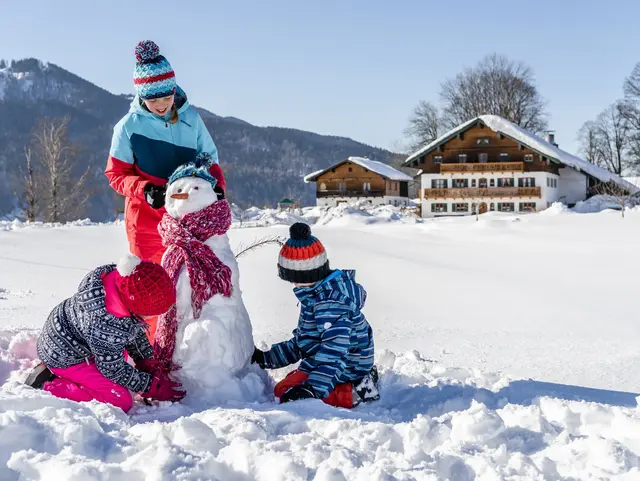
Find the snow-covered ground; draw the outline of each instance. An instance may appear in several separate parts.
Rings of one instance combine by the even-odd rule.
[[[35,359],[34,338],[50,308],[73,291],[87,269],[117,259],[127,248],[122,225],[25,226],[18,223],[0,223],[0,384],[0,480],[327,480],[640,480],[640,416],[634,392],[640,392],[640,356],[637,290],[640,261],[640,210],[629,211],[624,221],[616,210],[584,215],[556,207],[539,214],[521,216],[489,214],[477,221],[471,217],[420,221],[390,208],[364,212],[350,206],[328,212],[313,209],[257,227],[231,230],[232,246],[246,245],[265,236],[286,235],[286,224],[301,217],[316,224],[312,230],[325,244],[333,267],[354,268],[369,295],[365,312],[374,329],[381,380],[382,400],[350,411],[332,408],[318,402],[233,404],[195,412],[182,405],[136,406],[131,417],[99,403],[74,404],[22,386],[18,382]],[[299,312],[289,286],[276,278],[277,247],[266,246],[240,257],[241,283],[257,341],[272,343],[289,337]],[[254,210],[263,220],[276,218],[278,213]]]

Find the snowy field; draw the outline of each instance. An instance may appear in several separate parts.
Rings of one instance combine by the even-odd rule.
[[[288,233],[285,224],[301,217],[316,223],[312,230],[324,243],[333,267],[357,269],[357,279],[369,291],[365,313],[374,329],[382,395],[381,401],[351,411],[331,408],[316,400],[279,405],[273,403],[218,406],[196,413],[181,405],[136,406],[131,416],[97,403],[76,404],[18,384],[35,357],[34,338],[52,306],[72,293],[86,271],[117,258],[127,249],[123,225],[28,226],[0,221],[0,384],[0,480],[223,480],[228,481],[269,480],[640,480],[640,410],[636,410],[636,392],[640,392],[640,333],[638,293],[640,210],[629,211],[624,221],[615,210],[582,215],[555,207],[543,213],[525,216],[490,214],[480,218],[448,218],[422,222],[388,207],[365,213],[349,207],[327,213],[311,208],[294,216],[256,210],[243,218],[243,225],[270,225],[231,230],[232,247],[249,244],[255,239]],[[277,246],[265,246],[240,258],[241,284],[257,341],[268,344],[288,338],[296,323],[298,310],[290,286],[276,278]],[[285,372],[273,372],[275,380]]]

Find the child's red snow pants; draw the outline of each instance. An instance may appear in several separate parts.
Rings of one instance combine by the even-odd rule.
[[[344,384],[338,384],[327,398],[323,399],[324,403],[337,407],[352,408],[353,404],[352,383],[346,383]],[[286,376],[283,380],[276,384],[274,391],[275,396],[279,398],[291,387],[302,384],[308,379],[308,375],[302,371],[294,370]]]

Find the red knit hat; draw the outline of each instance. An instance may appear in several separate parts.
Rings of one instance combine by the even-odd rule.
[[[148,261],[141,261],[137,256],[127,255],[117,265],[118,276],[115,282],[121,294],[122,301],[127,309],[132,313],[141,316],[154,316],[166,313],[176,302],[176,290],[167,272],[158,264]]]

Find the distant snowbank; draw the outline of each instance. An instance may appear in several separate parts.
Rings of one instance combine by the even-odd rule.
[[[244,210],[234,204],[232,208],[233,228],[266,227],[280,225],[291,225],[296,222],[303,222],[313,225],[340,227],[395,223],[408,224],[422,223],[423,219],[418,216],[418,209],[414,207],[397,207],[390,205],[372,206],[366,201],[359,201],[354,203],[344,203],[334,207],[305,207],[297,209],[283,210],[269,208],[263,209],[252,207]],[[595,196],[585,201],[579,202],[572,208],[558,202],[537,214],[546,215],[557,215],[571,213],[596,213],[608,210],[620,210],[620,205],[603,196]],[[64,223],[51,223],[39,222],[29,223],[17,220],[0,220],[0,231],[9,231],[31,227],[43,227],[47,228],[89,226],[116,224],[124,223],[122,218],[114,222],[100,223],[94,222],[89,219],[85,219]],[[490,216],[494,213],[483,214],[482,218]],[[419,199],[415,199],[413,205],[419,204]],[[454,219],[453,216],[438,219]]]
[[[78,220],[65,223],[51,223],[38,221],[36,222],[27,222],[16,219],[10,221],[4,220],[0,220],[0,231],[10,231],[25,228],[35,227],[44,228],[74,227],[82,226],[86,226],[109,225],[120,221],[113,222],[101,223],[94,222],[87,218],[87,219]]]
[[[350,225],[366,225],[396,222],[414,224],[423,221],[417,215],[415,209],[391,206],[392,205],[371,206],[366,200],[354,203],[345,203],[335,207],[307,207],[284,211],[276,209],[260,209],[253,207],[244,211],[234,206],[234,227],[266,227],[274,225],[290,225],[296,222],[305,222],[312,225],[314,224],[326,226],[344,227]]]

